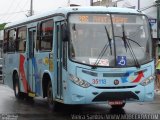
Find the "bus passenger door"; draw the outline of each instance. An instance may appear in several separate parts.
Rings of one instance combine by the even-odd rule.
[[[27,77],[28,80],[30,89],[28,90],[31,92],[35,92],[35,86],[36,88],[35,84],[36,86],[35,80],[35,76],[34,78],[35,74],[35,70],[33,69],[35,69],[33,64],[34,62],[34,58],[35,60],[34,55],[35,42],[36,38],[36,28],[29,28],[28,30],[29,40],[28,44],[29,42],[28,47],[28,59],[27,57],[28,62],[27,75],[28,79]]]
[[[57,65],[56,70],[57,68],[57,74],[56,72],[57,76],[56,74],[57,78],[56,76],[57,80],[56,79],[57,86],[56,97],[59,99],[63,99],[63,83],[62,85],[63,75],[64,73],[63,72],[62,57],[63,57],[62,50],[63,43],[62,40],[62,27],[64,23],[64,21],[60,21],[56,22],[56,37],[57,35],[56,40],[56,44],[57,62],[56,67]]]

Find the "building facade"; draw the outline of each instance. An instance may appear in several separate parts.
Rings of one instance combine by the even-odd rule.
[[[111,6],[115,6],[115,2],[112,2],[112,0],[98,0],[95,2],[93,2],[93,6],[104,6],[108,7]]]
[[[0,30],[0,58],[2,58],[2,50],[3,38],[3,30]]]

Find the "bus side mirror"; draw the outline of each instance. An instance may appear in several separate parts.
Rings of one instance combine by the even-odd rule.
[[[66,42],[68,41],[68,37],[69,31],[68,33],[67,25],[65,24],[63,24],[62,29],[62,39],[65,43]]]

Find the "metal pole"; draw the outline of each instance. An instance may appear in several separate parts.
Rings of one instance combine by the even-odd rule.
[[[159,33],[160,33],[159,27],[160,29],[160,23],[159,25],[160,21],[159,23],[160,19],[160,6],[158,5],[160,2],[160,0],[157,0],[157,38],[159,38],[160,37]]]
[[[160,55],[159,50],[160,52],[159,48],[160,50],[159,44],[160,30],[160,23],[159,25],[160,21],[159,23],[160,19],[160,5],[159,7],[160,0],[158,0],[156,1],[157,7],[157,42],[156,40],[157,49],[156,47],[157,52],[155,53],[156,55],[155,56],[157,60],[159,57],[159,53]],[[158,45],[157,46],[157,44],[158,44]]]
[[[90,6],[93,6],[93,0],[90,0]]]
[[[33,14],[33,0],[31,0],[30,9],[30,16],[34,15]]]
[[[138,10],[140,10],[140,0],[138,0]]]
[[[70,7],[70,0],[68,0],[68,7]]]

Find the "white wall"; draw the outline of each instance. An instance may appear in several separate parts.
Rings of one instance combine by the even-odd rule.
[[[0,40],[3,40],[3,31],[0,30]]]

